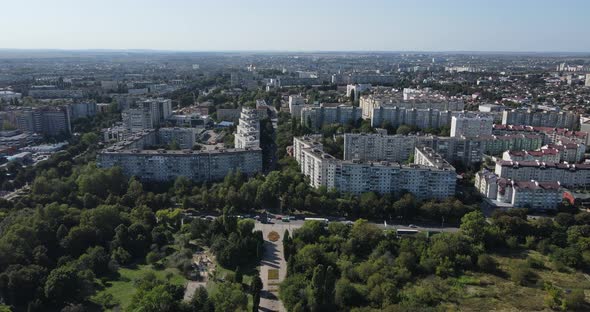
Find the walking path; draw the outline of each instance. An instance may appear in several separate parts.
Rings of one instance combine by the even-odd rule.
[[[302,225],[295,225],[287,223],[265,224],[257,223],[254,229],[263,231],[264,243],[264,253],[261,261],[260,272],[261,278],[263,282],[263,289],[261,293],[260,307],[260,311],[268,312],[273,311],[282,312],[286,311],[282,303],[278,298],[279,286],[286,276],[287,270],[287,265],[284,257],[282,241],[282,237],[286,228],[291,233],[293,229],[300,227]],[[270,241],[268,235],[274,231],[279,235],[279,239],[274,242]]]

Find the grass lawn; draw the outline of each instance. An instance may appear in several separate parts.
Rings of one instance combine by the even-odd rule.
[[[120,268],[118,272],[120,276],[117,280],[107,281],[104,285],[105,288],[95,294],[92,298],[92,300],[103,293],[112,295],[114,299],[120,303],[123,310],[130,304],[132,296],[135,294],[136,290],[135,291],[134,281],[141,278],[147,273],[151,271],[160,279],[165,280],[168,273],[173,273],[170,281],[172,284],[181,285],[185,284],[186,280],[178,270],[174,268],[168,268],[161,270],[154,270],[151,265],[138,265],[137,267],[131,268]]]
[[[279,270],[275,269],[268,269],[268,279],[271,280],[278,280],[279,278]]]
[[[460,289],[461,296],[452,303],[443,304],[452,310],[459,309],[465,311],[534,311],[549,310],[544,302],[546,292],[543,287],[544,282],[550,282],[555,286],[565,290],[578,288],[585,289],[587,302],[590,298],[590,282],[582,273],[571,270],[564,272],[560,272],[554,269],[550,260],[546,256],[534,251],[510,255],[494,256],[499,265],[500,274],[489,274],[478,272],[467,272],[462,276],[456,279],[456,283]],[[524,286],[518,286],[510,280],[508,273],[510,267],[526,261],[527,256],[540,260],[546,268],[536,269],[532,269],[537,279]]]

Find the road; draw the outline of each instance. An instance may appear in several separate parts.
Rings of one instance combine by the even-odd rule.
[[[272,224],[264,224],[257,222],[254,229],[262,231],[264,239],[264,252],[260,267],[260,273],[263,284],[263,289],[261,293],[260,307],[260,311],[274,311],[281,312],[286,311],[278,297],[279,284],[283,281],[286,276],[287,270],[287,265],[284,256],[282,242],[282,237],[285,230],[289,230],[290,234],[295,229],[301,227],[303,222],[284,223],[280,222]],[[268,236],[273,231],[279,234],[279,239],[274,242],[270,241]],[[278,270],[278,279],[269,278],[269,271]]]
[[[414,229],[419,231],[442,232],[456,232],[460,229],[458,227],[450,226],[445,226],[443,227],[417,223],[415,223],[411,228],[408,224],[392,223],[387,222],[387,224],[374,222],[368,222],[384,230],[403,229]],[[289,222],[283,222],[280,220],[273,219],[274,224],[289,224],[296,228],[301,227],[305,221],[303,220],[292,220]],[[352,221],[331,221],[334,222],[348,223]],[[282,232],[278,234],[282,234]]]

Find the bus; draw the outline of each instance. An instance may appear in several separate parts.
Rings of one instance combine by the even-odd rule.
[[[413,235],[417,234],[421,231],[414,229],[396,229],[396,233],[398,236]]]
[[[329,221],[327,218],[306,218],[303,220],[308,221],[317,221],[322,223],[326,225],[330,222]]]

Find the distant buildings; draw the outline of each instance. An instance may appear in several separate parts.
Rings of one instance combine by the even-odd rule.
[[[260,148],[260,123],[256,109],[246,108],[242,108],[241,116],[240,117],[235,136],[235,143],[234,141],[235,148]]]
[[[82,90],[70,89],[59,89],[55,86],[51,85],[44,85],[40,86],[32,86],[30,90],[28,91],[28,95],[34,98],[39,99],[46,99],[67,98],[71,98],[76,99],[84,97],[84,93]]]
[[[362,110],[362,115],[363,119],[373,119],[373,113],[377,109],[383,107],[388,108],[392,108],[396,107],[400,109],[433,109],[443,111],[462,111],[464,108],[464,102],[456,100],[450,101],[446,99],[438,97],[413,97],[414,91],[408,91],[416,89],[406,89],[403,90],[403,98],[400,98],[398,93],[373,94],[362,96],[361,95],[359,104]]]
[[[332,84],[344,85],[353,84],[361,84],[384,85],[390,85],[396,82],[396,77],[392,75],[368,74],[353,73],[351,74],[336,74],[332,75],[331,80]]]
[[[451,120],[451,124],[450,135],[452,137],[475,137],[487,135],[492,135],[493,118],[488,116],[467,114],[461,114],[456,116],[452,116]]]
[[[93,102],[85,102],[81,103],[77,103],[71,104],[69,106],[71,118],[73,120],[80,118],[85,118],[95,116],[97,113],[97,104]]]
[[[175,142],[182,149],[191,149],[195,145],[196,141],[197,129],[195,128],[161,128],[157,130],[158,136],[159,144],[165,145],[169,145]]]
[[[361,112],[360,108],[351,106],[343,106],[329,107],[304,107],[301,112],[301,123],[310,127],[313,129],[318,129],[327,124],[342,124],[353,123],[361,119]]]
[[[17,100],[21,99],[22,95],[21,93],[17,93],[12,91],[2,90],[0,90],[0,101],[5,101],[3,102],[9,103],[13,100],[15,99]]]
[[[502,125],[523,125],[537,127],[565,128],[572,129],[577,129],[579,122],[579,115],[571,112],[542,111],[530,110],[510,110],[503,112],[502,121]]]
[[[366,91],[371,89],[371,84],[348,84],[347,87],[346,96],[349,97],[354,94],[354,99],[355,101],[359,99],[362,92]]]
[[[290,95],[289,98],[289,111],[293,119],[294,118],[301,118],[301,112],[303,108],[305,105],[305,99],[303,96],[299,95]]]
[[[157,127],[167,119],[172,113],[171,104],[171,100],[158,98],[159,99],[149,99],[142,102],[136,103],[136,107],[127,109],[122,112],[122,119],[125,126],[132,131],[140,131],[146,129],[152,129]]]
[[[44,106],[35,108],[25,107],[10,107],[0,115],[1,118],[10,123],[20,130],[26,132],[32,132],[42,134],[47,136],[68,135],[71,133],[71,122],[70,111],[67,106]]]
[[[385,125],[395,128],[404,125],[413,126],[422,129],[447,127],[451,127],[451,117],[454,115],[458,115],[462,112],[443,111],[435,109],[427,109],[401,108],[396,106],[394,107],[382,107],[373,109],[371,116],[371,127],[382,127]]]
[[[564,128],[546,127],[518,126],[519,125],[494,125],[492,133],[496,135],[517,134],[523,134],[527,135],[532,134],[538,134],[543,136],[543,144],[548,144],[561,141],[587,145],[590,135],[588,132],[580,131],[573,131]]]

